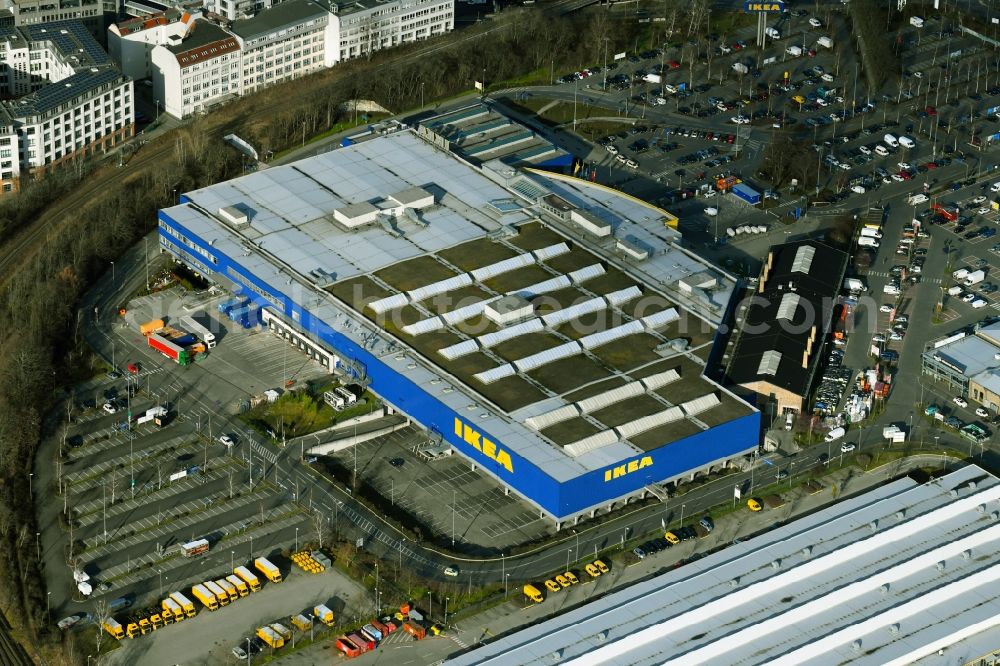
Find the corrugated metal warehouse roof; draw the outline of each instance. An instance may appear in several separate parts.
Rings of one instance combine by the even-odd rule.
[[[911,664],[964,664],[995,649],[1000,639],[1000,600],[995,593],[1000,574],[1000,481],[973,464],[924,485],[905,478],[837,504],[649,580],[614,593],[446,662],[453,666],[547,664],[727,664],[843,664],[881,666]]]

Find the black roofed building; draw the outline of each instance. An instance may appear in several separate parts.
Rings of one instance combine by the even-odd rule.
[[[822,359],[823,345],[829,334],[834,305],[846,270],[848,255],[819,241],[807,240],[774,246],[769,250],[754,295],[739,306],[736,315],[736,336],[726,364],[726,381],[758,394],[760,404],[773,403],[774,413],[801,412]]]

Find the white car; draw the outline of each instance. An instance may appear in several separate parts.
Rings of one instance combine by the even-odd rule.
[[[828,106],[828,102],[822,98],[817,98],[815,101],[816,104],[821,107],[825,107]]]
[[[717,191],[713,189],[706,189],[701,195],[705,198],[711,198],[717,196]]]
[[[115,405],[110,402],[106,402],[103,406],[104,411],[109,414],[114,414],[118,411]]]
[[[1000,192],[1000,181],[996,181],[998,182],[993,183],[990,188],[990,191],[996,193],[996,192]]]
[[[885,313],[891,313],[893,309],[893,305],[889,304],[884,304],[879,307],[880,312]]]
[[[64,618],[57,623],[57,627],[62,630],[68,629],[74,626],[84,619],[86,614],[76,614]]]
[[[856,449],[855,443],[845,443],[841,445],[841,453],[848,453]]]
[[[903,334],[896,331],[892,331],[889,335],[889,339],[893,341],[899,341],[903,340]]]
[[[874,333],[872,340],[876,343],[885,343],[886,341],[886,337],[884,334],[880,333],[876,333],[875,335]]]
[[[453,577],[459,577],[459,570],[455,567],[448,566],[442,571],[446,576]]]
[[[894,181],[899,182],[903,182],[905,179],[898,173],[893,173],[890,178]]]
[[[898,162],[898,167],[902,170],[904,170],[908,171],[912,169],[912,167],[909,163],[905,162],[900,162],[899,164]]]
[[[971,200],[971,204],[976,205],[982,204],[983,203],[987,201],[986,197],[982,195],[978,195],[980,196],[977,196]]]
[[[967,293],[962,296],[961,300],[967,303],[971,303],[973,301],[977,298],[975,294],[971,293]]]
[[[858,146],[858,150],[865,155],[871,155],[872,151],[869,147],[865,145]]]
[[[981,215],[985,215],[989,213],[990,209],[986,207],[982,207],[977,210],[977,214]]]
[[[861,185],[855,185],[851,187],[851,191],[857,194],[864,194],[866,193],[866,189]]]
[[[981,298],[976,297],[971,303],[971,306],[975,309],[979,309],[984,307],[987,305],[987,301]]]
[[[809,23],[812,27],[817,28],[823,27],[822,26],[822,22],[817,18],[813,17],[809,19]]]
[[[985,408],[981,407],[977,407],[975,411],[976,415],[982,418],[989,418],[989,412]]]
[[[606,147],[607,152],[608,152],[613,155],[617,155],[618,153],[618,148],[614,145],[609,143]]]
[[[957,405],[962,408],[966,408],[968,405],[967,401],[963,398],[959,396],[953,397],[953,403]]]
[[[706,215],[712,217],[717,216],[719,210],[715,207],[708,207],[704,209],[705,216]]]
[[[731,118],[731,122],[739,125],[744,124],[750,124],[750,119],[743,115],[739,115]]]
[[[634,169],[637,169],[639,165],[638,162],[633,159],[627,159],[625,163],[627,167]]]
[[[219,437],[219,442],[228,448],[234,447],[235,442],[231,436],[227,434],[224,434]]]

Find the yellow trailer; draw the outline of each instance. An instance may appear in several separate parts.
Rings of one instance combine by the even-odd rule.
[[[334,622],[334,615],[333,611],[323,604],[321,604],[314,607],[314,616],[328,626],[333,626]]]
[[[290,640],[292,637],[292,631],[283,625],[279,623],[273,623],[268,625],[285,640]]]
[[[211,611],[217,610],[219,606],[218,601],[214,593],[201,584],[196,584],[191,590],[193,595],[207,608]]]
[[[185,613],[181,606],[172,598],[168,597],[163,600],[161,604],[162,612],[165,618],[169,617],[168,623],[171,622],[179,622],[185,619]]]
[[[264,627],[257,628],[256,635],[271,647],[274,648],[281,648],[284,644],[284,640],[282,636],[276,632],[270,627]]]
[[[234,574],[226,575],[226,580],[235,587],[240,597],[247,597],[250,593],[250,589],[246,582],[238,576]]]
[[[184,613],[187,618],[196,617],[197,611],[192,601],[189,600],[186,596],[179,592],[172,592],[170,595],[171,599],[177,603],[182,608]]]
[[[255,568],[259,571],[272,583],[278,583],[282,582],[282,576],[279,568],[269,561],[268,558],[260,557],[255,560],[254,564]]]
[[[228,596],[230,602],[238,600],[240,596],[236,587],[224,578],[215,580],[215,584],[224,590]]]
[[[207,581],[202,585],[206,588],[216,597],[217,601],[220,606],[225,606],[229,604],[230,600],[229,596],[224,589],[213,581]]]
[[[302,631],[308,631],[312,625],[309,619],[302,614],[298,614],[298,615],[291,617],[290,620],[293,625]]]
[[[259,578],[254,574],[245,566],[239,566],[234,569],[234,574],[240,577],[244,581],[246,582],[252,592],[258,592],[261,588],[261,584]]]

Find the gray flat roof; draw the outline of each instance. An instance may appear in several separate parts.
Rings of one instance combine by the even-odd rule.
[[[245,40],[250,40],[256,37],[268,34],[289,26],[293,26],[313,18],[322,18],[328,16],[329,12],[321,6],[311,0],[285,0],[251,18],[235,21],[232,25],[231,31]]]
[[[509,226],[537,220],[537,212],[527,206],[504,213],[485,204],[520,196],[458,157],[421,139],[409,129],[186,193],[191,202],[167,209],[165,214],[258,277],[287,293],[298,293],[314,315],[381,358],[397,372],[429,390],[455,412],[467,412],[472,403],[493,436],[561,482],[637,454],[635,447],[619,441],[573,458],[524,424],[523,418],[568,404],[562,397],[551,397],[514,416],[495,407],[478,391],[444,371],[435,361],[403,346],[360,313],[333,297],[310,273],[332,275],[337,283],[504,231]],[[552,188],[568,201],[614,219],[616,227],[638,234],[644,226],[658,226],[648,233],[659,252],[644,264],[619,266],[640,282],[663,290],[680,305],[685,304],[675,282],[689,274],[707,271],[710,267],[673,244],[680,234],[663,226],[664,212],[608,188],[557,180],[542,173],[520,176],[539,189]],[[402,216],[394,220],[396,234],[377,224],[345,230],[333,221],[334,211],[378,202],[416,187],[434,194],[434,205],[419,212],[420,223]],[[250,224],[233,227],[218,216],[219,209],[234,205],[247,212]],[[720,292],[727,299],[735,283],[713,268],[725,284]],[[701,377],[706,386],[704,392],[726,390]],[[742,416],[753,409],[734,399]],[[609,250],[606,245],[592,248],[600,256]],[[607,264],[616,260],[601,256]]]
[[[454,666],[546,664],[792,664],[845,664],[878,666],[912,664],[963,664],[994,650],[1000,641],[1000,598],[994,593],[1000,574],[1000,481],[972,464],[925,485],[906,478],[848,500],[572,610],[445,662]]]
[[[945,362],[953,366],[967,378],[971,377],[991,368],[997,367],[998,362],[994,357],[999,348],[986,339],[973,335],[961,339],[938,348],[927,351],[925,355]]]

